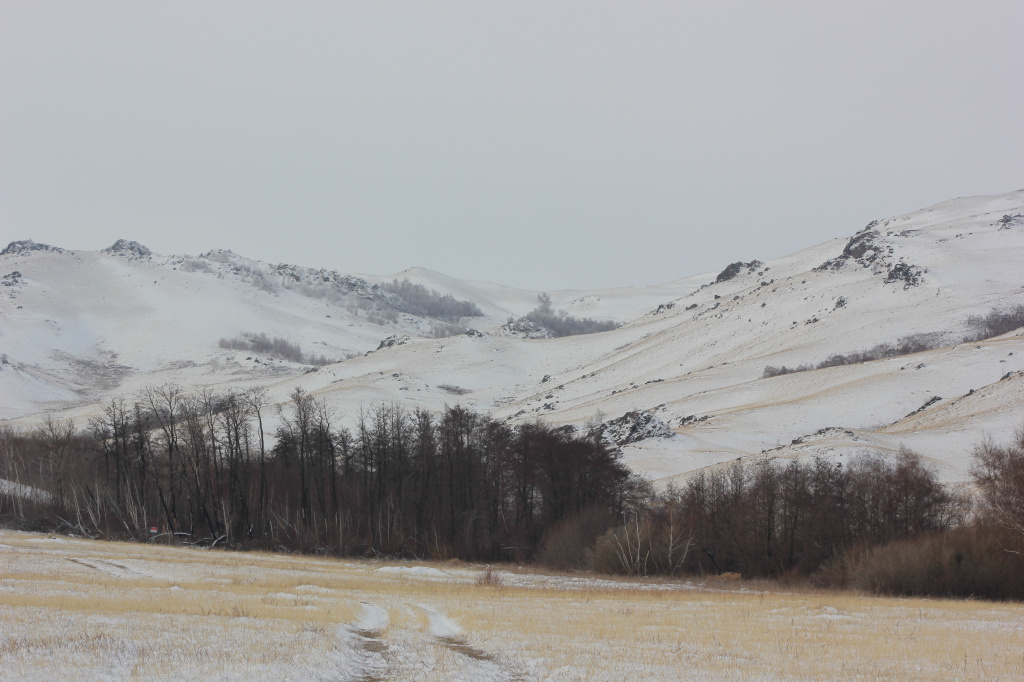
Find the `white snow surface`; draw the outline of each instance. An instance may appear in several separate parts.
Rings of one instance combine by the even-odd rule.
[[[433,578],[447,579],[449,576],[442,571],[433,567],[417,566],[408,567],[406,566],[390,566],[377,569],[380,573],[392,574],[404,577]]]
[[[724,262],[701,274],[661,285],[590,291],[550,291],[554,307],[575,316],[615,320],[623,325],[610,333],[530,340],[501,330],[509,317],[523,315],[535,306],[538,292],[456,279],[418,267],[388,276],[355,276],[252,261],[223,250],[196,257],[150,255],[144,247],[109,251],[15,250],[0,256],[0,416],[14,427],[34,428],[49,413],[74,418],[80,428],[111,398],[167,383],[224,390],[266,386],[273,402],[284,403],[296,387],[311,391],[349,419],[363,407],[385,400],[434,410],[456,402],[514,423],[537,419],[581,428],[643,410],[669,426],[675,435],[645,439],[622,446],[623,458],[631,467],[662,483],[737,458],[847,457],[861,450],[893,452],[903,444],[923,454],[948,482],[965,480],[971,447],[986,435],[1003,441],[1024,423],[1024,330],[980,342],[961,344],[970,316],[1024,304],[1024,222],[1002,218],[1024,213],[1023,190],[1001,195],[957,199],[872,224],[866,252],[837,262],[850,238],[832,240],[716,283]],[[401,278],[477,304],[485,315],[460,321],[481,334],[431,338],[433,320],[400,313],[392,320],[368,317],[355,303],[375,294],[374,284]],[[835,353],[850,353],[921,333],[945,340],[941,348],[901,357],[764,378],[765,366],[815,364]],[[345,360],[318,368],[261,354],[220,348],[217,341],[247,332],[285,338],[309,353]],[[408,343],[375,350],[388,336],[409,336]],[[919,274],[917,285],[889,277],[891,272]],[[759,254],[736,254],[746,262]]]
[[[461,634],[462,631],[458,624],[443,614],[427,606],[419,605],[428,618],[428,629],[433,636],[440,638],[454,638]]]
[[[354,625],[355,629],[362,632],[381,632],[389,625],[389,617],[386,610],[377,605],[365,602],[361,604],[361,613],[359,619]]]

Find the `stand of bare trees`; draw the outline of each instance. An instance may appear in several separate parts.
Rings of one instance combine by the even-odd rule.
[[[596,440],[536,422],[512,427],[457,405],[436,413],[388,404],[375,405],[346,421],[316,397],[296,389],[287,405],[271,408],[264,391],[218,393],[165,386],[146,390],[134,400],[114,399],[80,432],[70,421],[49,418],[32,434],[0,429],[0,523],[25,529],[74,533],[95,537],[306,551],[342,555],[459,558],[491,561],[537,559],[554,566],[639,575],[738,573],[748,577],[810,576],[820,584],[851,585],[881,592],[1024,599],[1024,431],[1006,446],[984,440],[974,451],[972,473],[977,492],[971,498],[941,485],[935,472],[908,450],[890,458],[868,453],[846,461],[737,463],[694,475],[681,487],[654,493],[648,484],[629,475],[615,453]],[[278,426],[268,438],[268,417]]]
[[[866,454],[853,458],[847,466],[821,459],[810,462],[740,464],[693,476],[683,488],[669,488],[643,512],[629,518],[597,540],[592,561],[593,568],[626,574],[737,573],[748,576],[808,575],[850,548],[882,545],[896,540],[947,531],[965,520],[966,500],[945,488],[915,454],[902,450],[895,459]]]
[[[378,405],[359,413],[351,430],[320,400],[297,389],[277,418],[279,427],[271,440],[264,431],[269,409],[266,394],[260,390],[220,394],[207,390],[189,394],[175,385],[148,389],[134,401],[115,399],[80,433],[68,421],[48,420],[40,431],[20,436],[8,431],[0,436],[0,477],[19,488],[0,492],[0,515],[11,525],[137,540],[153,536],[199,544],[294,549],[339,554],[457,557],[488,560],[525,558],[534,551],[548,527],[582,509],[597,506],[616,516],[634,483],[616,456],[602,444],[538,423],[513,428],[456,405],[436,414],[421,410],[410,412],[396,405]]]

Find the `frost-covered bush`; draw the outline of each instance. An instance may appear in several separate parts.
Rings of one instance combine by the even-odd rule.
[[[613,330],[617,328],[618,324],[612,321],[605,321],[588,318],[577,318],[569,315],[563,310],[554,311],[550,297],[547,293],[543,293],[538,296],[538,306],[524,318],[543,328],[551,331],[553,335],[557,337],[595,333]]]
[[[214,273],[214,269],[209,262],[202,258],[186,257],[182,261],[179,267],[181,271],[188,272]]]
[[[763,373],[762,378],[769,378],[782,375],[806,371],[816,368],[808,363],[804,363],[793,367],[781,366],[774,366],[770,365],[765,367]]]
[[[899,339],[896,343],[888,343],[878,344],[864,351],[855,351],[843,354],[833,354],[816,364],[803,363],[797,366],[790,367],[784,366],[766,366],[763,373],[763,378],[768,378],[776,376],[831,367],[858,364],[879,359],[897,357],[942,347],[949,345],[943,335],[935,333],[913,335]]]
[[[460,318],[482,316],[483,312],[473,301],[460,300],[449,294],[443,294],[419,284],[414,284],[406,278],[401,281],[396,279],[391,282],[380,285],[382,290],[393,295],[389,301],[390,305],[401,312],[420,317],[428,317],[453,322]]]
[[[455,336],[467,333],[467,328],[457,323],[443,322],[436,322],[431,325],[431,335],[435,338],[443,338]]]
[[[390,323],[397,321],[398,316],[396,311],[390,309],[370,308],[367,313],[367,319],[370,323],[384,326]]]
[[[270,338],[266,333],[258,333],[247,332],[233,339],[221,338],[218,344],[221,348],[248,351],[272,355],[288,361],[304,364],[319,365],[331,364],[332,360],[328,360],[325,356],[307,355],[303,354],[300,344],[294,344],[281,337]]]
[[[965,342],[979,341],[1001,335],[1020,328],[1024,326],[1024,305],[1017,305],[1011,308],[1002,310],[994,310],[983,316],[972,316],[968,318],[968,326],[971,330],[965,338]]]
[[[278,289],[275,279],[267,274],[259,264],[235,263],[231,269],[237,275],[249,281],[257,288],[270,293],[276,293]]]
[[[816,368],[822,368],[860,363],[885,358],[902,356],[941,347],[946,345],[941,334],[918,334],[899,339],[895,344],[879,344],[865,351],[860,351],[843,354],[833,354],[817,364]]]
[[[1017,305],[1009,308],[993,310],[986,315],[970,316],[967,321],[968,332],[957,340],[956,336],[941,333],[917,334],[902,338],[895,343],[878,344],[864,351],[856,351],[843,354],[833,354],[816,364],[804,363],[794,367],[780,366],[766,366],[763,373],[764,378],[830,367],[857,364],[880,359],[897,357],[944,347],[958,342],[963,343],[976,342],[995,337],[1024,327],[1024,305]]]

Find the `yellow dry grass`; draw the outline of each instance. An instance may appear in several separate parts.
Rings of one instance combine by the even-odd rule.
[[[500,567],[502,586],[478,584],[480,568],[460,563],[414,564],[428,569],[380,571],[389,564],[258,553],[236,553],[62,539],[0,531],[0,679],[171,679],[630,679],[1024,679],[1024,605],[986,602],[880,598],[855,593],[799,590],[724,580],[689,586],[669,581],[608,581]],[[356,626],[370,608],[387,615],[379,633],[359,633]],[[437,631],[437,617],[462,630],[459,635]]]

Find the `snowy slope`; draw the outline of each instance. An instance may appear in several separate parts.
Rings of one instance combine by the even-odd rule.
[[[576,316],[615,320],[623,326],[603,334],[530,340],[502,329],[506,320],[532,310],[538,293],[489,283],[463,281],[418,267],[388,276],[354,276],[251,261],[229,252],[212,252],[201,257],[152,255],[142,247],[90,252],[11,247],[0,258],[0,354],[0,417],[29,426],[54,409],[83,420],[108,396],[132,393],[149,384],[212,385],[220,389],[264,384],[279,402],[298,386],[322,396],[342,413],[382,399],[434,409],[459,402],[513,421],[539,418],[580,427],[642,409],[670,426],[675,435],[651,438],[622,446],[627,463],[661,481],[739,457],[845,456],[867,448],[895,451],[902,443],[933,459],[946,480],[964,480],[970,447],[986,433],[1004,439],[1024,422],[1024,348],[1021,330],[976,343],[962,344],[970,316],[1024,304],[1024,191],[995,196],[959,199],[875,223],[845,239],[834,240],[777,260],[734,267],[731,279],[707,273],[658,286],[550,293],[555,307]],[[481,333],[432,338],[432,320],[401,313],[382,318],[364,307],[386,298],[378,284],[401,278],[478,305],[485,315],[460,321]],[[301,344],[303,351],[345,361],[318,368],[218,346],[219,338],[233,338],[244,332],[261,332]],[[916,335],[936,348],[910,355],[763,378],[766,366],[815,365],[835,353],[848,354]],[[388,336],[402,337],[402,343],[377,349]]]

